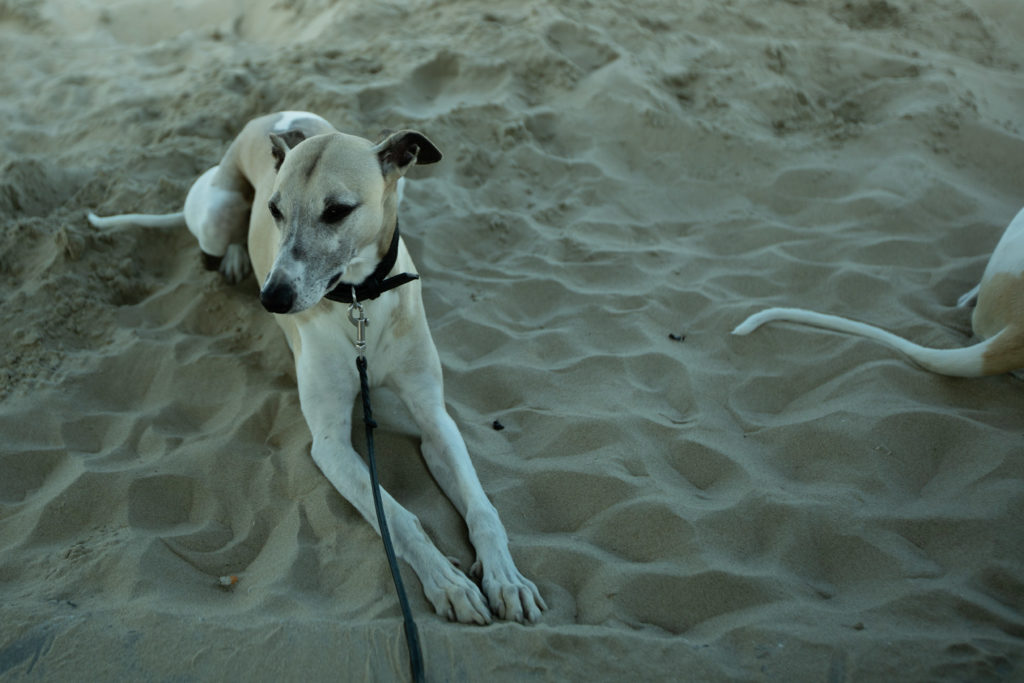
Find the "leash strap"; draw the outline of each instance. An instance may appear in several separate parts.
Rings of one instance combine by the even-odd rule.
[[[380,532],[404,621],[404,629],[409,657],[412,680],[416,683],[425,682],[422,657],[417,630],[407,598],[393,546],[384,511],[376,463],[373,432],[377,425],[373,418],[371,409],[365,350],[365,327],[368,322],[363,313],[363,308],[356,298],[349,309],[349,317],[357,329],[356,347],[358,352],[356,363],[359,374],[368,453],[368,462],[375,510]]]

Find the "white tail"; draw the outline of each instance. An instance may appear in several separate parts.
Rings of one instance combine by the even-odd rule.
[[[125,214],[106,217],[100,217],[91,212],[87,216],[90,223],[95,227],[102,228],[118,227],[128,225],[135,225],[143,227],[165,228],[180,227],[185,225],[184,213],[180,212],[165,214]]]
[[[983,355],[999,335],[969,347],[956,349],[936,349],[921,346],[875,326],[832,315],[794,308],[770,308],[750,316],[732,331],[737,335],[747,335],[766,323],[777,321],[793,322],[865,337],[880,342],[901,352],[926,369],[940,374],[961,377],[978,377],[993,373],[983,371]]]

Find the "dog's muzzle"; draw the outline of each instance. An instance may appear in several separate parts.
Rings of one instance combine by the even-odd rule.
[[[288,313],[294,306],[297,297],[295,289],[291,285],[283,283],[269,283],[271,284],[260,291],[260,299],[262,304],[268,312],[281,314]]]

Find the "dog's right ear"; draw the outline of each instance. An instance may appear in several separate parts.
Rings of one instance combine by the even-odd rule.
[[[411,130],[402,130],[390,134],[374,148],[378,156],[384,177],[402,176],[415,163],[422,165],[437,163],[442,157],[441,153],[433,143],[422,134]]]
[[[269,133],[269,137],[271,145],[271,150],[273,157],[275,160],[275,171],[279,170],[283,162],[286,155],[290,148],[283,138],[273,133]]]

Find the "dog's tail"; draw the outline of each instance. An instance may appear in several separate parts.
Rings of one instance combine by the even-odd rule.
[[[134,225],[143,227],[166,228],[180,227],[186,225],[183,211],[165,214],[125,214],[106,217],[101,217],[89,211],[87,218],[94,227],[103,228],[119,227],[129,225]]]
[[[1000,338],[1011,332],[1009,328],[982,342],[965,348],[949,349],[938,349],[921,346],[875,326],[832,315],[794,308],[770,308],[750,316],[731,332],[736,335],[747,335],[762,325],[774,321],[784,321],[798,323],[851,334],[873,339],[899,351],[927,370],[945,375],[959,377],[977,377],[1008,372],[1020,367],[1016,360],[1008,359],[1004,362],[997,343]]]

